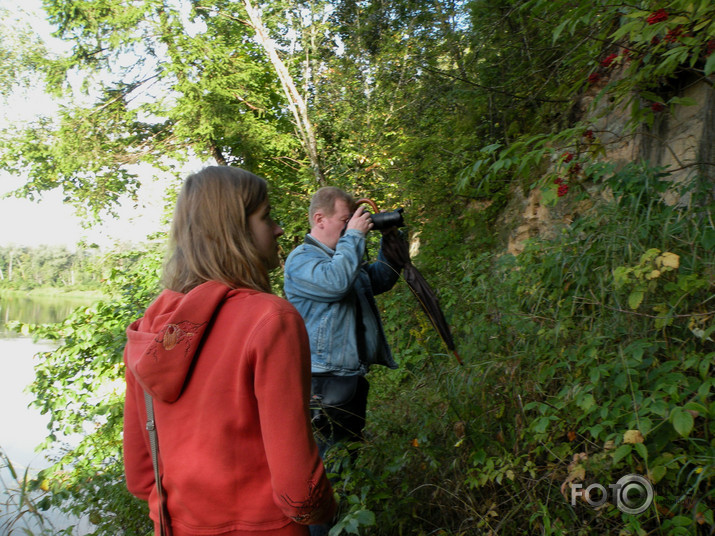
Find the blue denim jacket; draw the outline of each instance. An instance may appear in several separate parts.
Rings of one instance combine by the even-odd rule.
[[[399,277],[398,271],[388,264],[380,250],[377,262],[370,264],[364,263],[362,258],[365,250],[365,238],[360,231],[350,229],[340,238],[334,251],[308,235],[305,242],[291,252],[285,263],[284,290],[287,298],[297,309],[305,321],[310,341],[313,374],[331,374],[340,376],[363,375],[368,371],[370,365],[378,364],[393,368],[397,367],[387,343],[374,296],[392,288]],[[364,341],[359,341],[357,335],[358,309],[364,329]]]

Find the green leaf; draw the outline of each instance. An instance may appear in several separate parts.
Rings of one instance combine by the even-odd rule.
[[[709,374],[709,370],[712,362],[715,358],[715,353],[710,353],[704,357],[699,366],[698,370],[700,378],[704,379],[708,378]]]
[[[624,266],[618,266],[613,271],[614,281],[617,289],[626,284],[629,280],[632,269]]]
[[[632,445],[628,444],[624,444],[619,447],[614,451],[613,456],[613,463],[614,465],[618,463],[632,452]]]
[[[544,416],[536,420],[533,427],[535,432],[540,433],[544,433],[547,429],[550,423],[550,417]]]
[[[655,484],[662,479],[665,475],[667,471],[666,467],[662,466],[657,466],[649,469],[649,476]]]
[[[683,106],[693,106],[697,104],[697,102],[695,99],[688,97],[672,97],[674,98],[670,99],[669,104],[675,104]]]
[[[650,348],[651,344],[648,340],[640,339],[628,345],[624,350],[624,354],[628,355],[634,358],[636,361],[641,362],[646,349]]]
[[[652,92],[647,91],[643,91],[639,93],[640,96],[645,99],[652,102],[660,102],[662,101],[662,97]]]
[[[617,30],[610,36],[612,40],[616,41],[618,40],[627,34],[632,30],[643,27],[643,22],[640,20],[634,20],[622,26]]]
[[[567,18],[558,25],[554,30],[552,34],[552,44],[556,43],[559,37],[566,25],[567,24],[569,23],[569,19]]]
[[[694,423],[693,416],[686,410],[680,407],[675,407],[670,414],[670,421],[676,431],[683,437],[687,437],[693,429]]]
[[[481,151],[488,154],[492,154],[498,150],[498,149],[503,145],[499,143],[496,143],[489,145],[482,148]]]
[[[644,297],[644,291],[633,291],[628,298],[628,303],[630,308],[634,310],[638,309],[642,302]]]
[[[589,409],[595,405],[595,400],[592,394],[586,394],[579,402],[578,400],[578,406],[587,413]]]
[[[590,434],[591,434],[594,439],[598,439],[600,435],[603,430],[603,426],[601,424],[597,424],[589,429]]]
[[[708,409],[702,404],[695,402],[689,402],[685,404],[684,409],[697,412],[701,416],[708,416]]]
[[[375,516],[373,512],[369,510],[361,510],[355,513],[355,517],[361,526],[368,526],[375,525]]]
[[[541,189],[541,202],[546,206],[553,206],[556,202],[558,200],[557,191],[555,188],[546,187]]]
[[[715,72],[715,53],[711,53],[708,57],[704,68],[705,76],[708,76]]]
[[[645,417],[641,417],[639,423],[640,421],[640,425],[639,427],[643,435],[646,436],[649,434],[653,427],[651,419]]]
[[[649,12],[648,11],[638,10],[634,10],[625,14],[625,18],[629,18],[636,19],[634,18],[642,19],[646,18],[649,14]]]
[[[702,236],[701,241],[703,247],[708,250],[711,250],[715,248],[715,229],[705,229]],[[715,58],[715,52],[709,57],[711,58]]]
[[[634,448],[638,454],[643,460],[647,462],[648,460],[648,454],[646,446],[642,443],[637,443],[633,445]]]
[[[692,522],[691,517],[679,515],[681,516],[676,516],[669,520],[670,524],[674,526],[680,527],[684,527],[691,526]]]

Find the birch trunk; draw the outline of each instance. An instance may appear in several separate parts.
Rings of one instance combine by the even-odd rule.
[[[277,73],[283,89],[286,95],[298,129],[303,145],[310,160],[314,174],[319,185],[324,187],[325,181],[320,164],[315,136],[312,124],[308,116],[306,103],[297,89],[293,80],[287,68],[279,56],[265,26],[263,24],[259,11],[253,7],[250,0],[243,0],[252,27],[256,33],[256,37],[266,52]]]

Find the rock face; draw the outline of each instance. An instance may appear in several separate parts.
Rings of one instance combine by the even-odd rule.
[[[583,97],[581,105],[583,117],[592,117],[593,131],[606,152],[598,160],[613,162],[618,168],[630,162],[647,161],[650,165],[664,167],[671,172],[670,179],[677,184],[689,181],[698,176],[704,177],[715,189],[715,92],[711,82],[699,80],[678,91],[678,96],[690,100],[694,105],[676,105],[656,113],[651,129],[644,126],[635,132],[629,132],[626,125],[630,115],[629,111],[623,108],[604,113],[605,103],[592,107],[595,93]],[[575,205],[565,199],[554,206],[547,206],[542,203],[542,191],[536,187],[526,196],[520,189],[515,191],[507,208],[500,219],[500,223],[508,252],[516,255],[522,251],[526,240],[536,236],[551,237],[561,225],[571,223],[574,214],[588,208],[584,203]],[[687,205],[690,201],[688,196],[681,198],[673,191],[668,191],[663,199],[670,204],[680,204]]]

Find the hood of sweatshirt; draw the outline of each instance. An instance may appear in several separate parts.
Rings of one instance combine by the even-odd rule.
[[[174,402],[180,397],[199,348],[215,313],[228,296],[233,290],[221,283],[210,281],[196,287],[186,294],[165,289],[160,295],[147,309],[143,317],[130,325],[127,329],[127,345],[125,351],[125,363],[144,390],[148,391],[153,398],[168,403]]]

